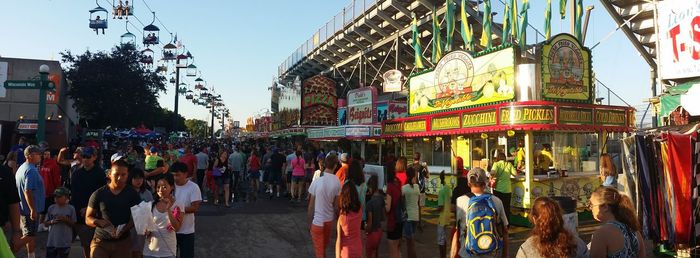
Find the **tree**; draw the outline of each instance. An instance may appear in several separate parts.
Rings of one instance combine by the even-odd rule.
[[[145,68],[140,62],[142,54],[131,44],[117,45],[109,52],[99,52],[95,53],[88,51],[80,55],[73,55],[69,50],[61,53],[67,79],[72,83],[67,94],[75,101],[74,106],[82,118],[86,119],[91,127],[102,128],[109,126],[116,127],[133,127],[143,123],[148,126],[172,127],[172,120],[166,121],[159,121],[166,112],[161,109],[157,99],[160,92],[166,90],[165,78],[150,70]]]
[[[207,126],[207,122],[202,120],[196,119],[188,119],[184,121],[184,123],[188,132],[189,132],[191,137],[200,138],[208,138],[209,136],[209,127]]]

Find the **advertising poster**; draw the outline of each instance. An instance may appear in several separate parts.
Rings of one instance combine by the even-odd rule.
[[[591,78],[591,72],[590,51],[586,48],[582,47],[578,40],[569,34],[560,34],[555,36],[543,46],[542,55],[542,95],[545,100],[591,103],[591,87],[592,83]]]
[[[379,124],[380,123],[385,120],[388,120],[389,108],[389,103],[387,102],[382,102],[377,104],[377,116],[376,120]]]
[[[414,115],[423,114],[453,109],[465,108],[483,104],[494,103],[511,100],[515,98],[515,69],[514,48],[509,48],[474,58],[465,51],[454,51],[447,54],[437,63],[435,70],[409,78],[409,114]]]
[[[392,119],[403,118],[408,116],[408,112],[407,105],[405,102],[389,102],[388,107],[388,119]]]
[[[347,124],[347,107],[339,107],[338,110],[338,125],[342,126]]]
[[[337,124],[337,98],[336,85],[335,81],[327,77],[320,75],[316,75],[304,81],[303,85],[302,108],[302,125],[329,126]]]
[[[657,54],[660,77],[662,79],[676,79],[700,76],[700,36],[697,28],[700,26],[700,0],[667,0],[658,2],[658,45]]]
[[[383,90],[385,93],[390,92],[400,92],[402,89],[402,82],[403,74],[398,70],[389,70],[383,74],[383,79],[384,81],[382,85],[383,86]]]
[[[347,120],[347,125],[356,125],[371,124],[375,122],[376,115],[377,111],[375,102],[377,93],[376,88],[370,86],[348,91]]]
[[[58,104],[60,100],[60,91],[61,83],[60,85],[61,75],[59,74],[49,74],[48,79],[54,83],[55,87],[53,91],[47,91],[46,100],[48,105],[49,104]]]

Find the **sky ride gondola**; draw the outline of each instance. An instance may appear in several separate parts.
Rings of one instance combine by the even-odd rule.
[[[122,45],[129,44],[133,44],[135,47],[136,43],[136,36],[129,31],[128,26],[128,21],[126,21],[126,33],[122,34],[120,38],[121,38],[120,40]]]
[[[105,34],[104,30],[108,28],[107,15],[108,17],[108,11],[100,6],[96,1],[97,6],[93,9],[89,10],[90,14],[90,19],[89,28],[93,29],[96,33],[97,34],[99,35],[99,29],[103,30],[102,31],[102,34]]]
[[[113,19],[127,19],[128,21],[128,16],[133,16],[134,12],[133,3],[130,4],[128,0],[124,2],[121,0],[118,1],[118,4],[115,4],[115,1],[113,0]]]
[[[143,44],[146,46],[159,44],[159,36],[160,28],[155,25],[154,24],[156,18],[155,13],[156,12],[152,12],[153,14],[153,21],[148,25],[143,28],[144,33]]]

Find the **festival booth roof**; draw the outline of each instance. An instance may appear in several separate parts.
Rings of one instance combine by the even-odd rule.
[[[667,117],[681,105],[691,116],[700,116],[700,80],[697,80],[689,82],[683,83],[673,87],[669,88],[667,93],[663,94],[659,97],[660,104],[659,119],[663,117]]]
[[[326,141],[332,141],[344,138],[346,139],[357,140],[379,138],[381,135],[381,125],[377,124],[378,125],[352,125],[338,126],[319,128],[311,128],[307,130],[307,135],[309,140]]]
[[[613,132],[629,132],[634,130],[634,109],[630,107],[610,106],[586,104],[565,103],[546,101],[528,101],[524,102],[511,102],[491,105],[468,109],[390,120],[382,123],[382,138],[403,137],[417,137],[467,134],[513,130],[596,132],[602,131]]]

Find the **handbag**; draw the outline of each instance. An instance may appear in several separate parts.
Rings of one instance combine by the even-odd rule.
[[[212,176],[217,177],[218,177],[222,176],[222,172],[220,168],[216,167],[214,167],[212,171]]]

